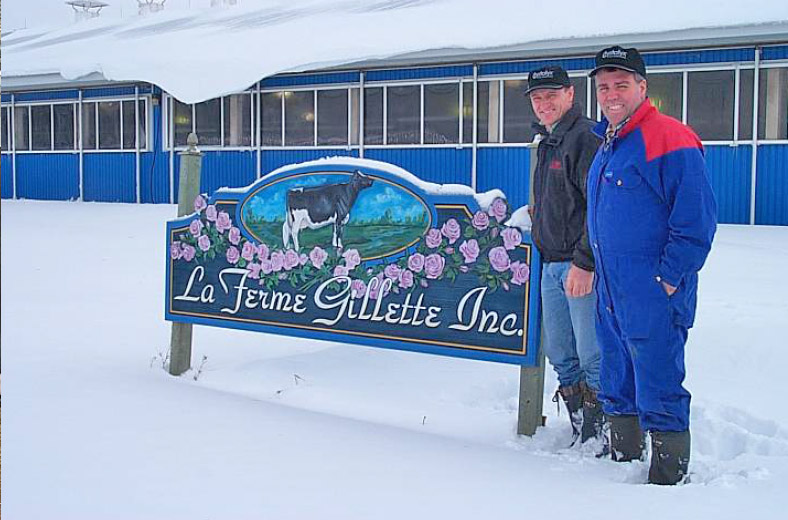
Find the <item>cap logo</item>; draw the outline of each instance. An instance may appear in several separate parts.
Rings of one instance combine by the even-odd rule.
[[[550,70],[545,70],[547,71],[540,71],[532,73],[531,79],[535,80],[548,79],[553,79],[554,77],[554,72]]]
[[[603,52],[602,57],[603,59],[616,58],[626,60],[627,58],[627,51],[622,50],[618,49],[608,50]]]

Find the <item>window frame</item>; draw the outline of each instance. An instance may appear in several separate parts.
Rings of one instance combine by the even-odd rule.
[[[98,97],[82,98],[81,102],[75,101],[79,108],[75,118],[78,122],[77,133],[77,151],[83,153],[126,153],[147,152],[151,151],[150,147],[151,135],[151,117],[150,108],[151,94],[138,96]],[[100,129],[98,105],[103,102],[118,102],[120,132],[119,139],[120,148],[100,148]],[[144,135],[139,136],[139,145],[131,148],[123,148],[124,136],[123,101],[138,101],[145,105],[144,126],[145,130]],[[94,115],[96,142],[96,148],[84,148],[82,117],[85,109],[84,105],[94,102]],[[139,113],[138,107],[135,106],[135,112]],[[135,115],[135,124],[138,119]]]

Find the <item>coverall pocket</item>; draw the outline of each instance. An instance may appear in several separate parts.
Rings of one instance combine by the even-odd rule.
[[[663,327],[669,314],[670,299],[655,275],[658,259],[642,258],[623,258],[619,265],[623,270],[621,293],[622,305],[618,306],[622,331],[627,338],[634,339],[643,339],[654,335],[656,329]]]

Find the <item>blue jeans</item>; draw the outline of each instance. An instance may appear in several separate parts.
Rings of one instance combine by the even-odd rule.
[[[551,262],[543,264],[541,283],[541,293],[544,335],[544,352],[557,374],[560,386],[570,386],[585,380],[587,385],[597,392],[600,388],[599,375],[601,355],[596,336],[595,319],[596,295],[594,291],[584,297],[570,297],[565,292],[565,281],[572,262]]]

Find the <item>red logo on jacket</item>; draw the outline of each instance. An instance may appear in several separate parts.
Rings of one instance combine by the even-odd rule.
[[[549,169],[554,170],[561,170],[562,168],[562,164],[560,159],[553,159],[549,166]]]

